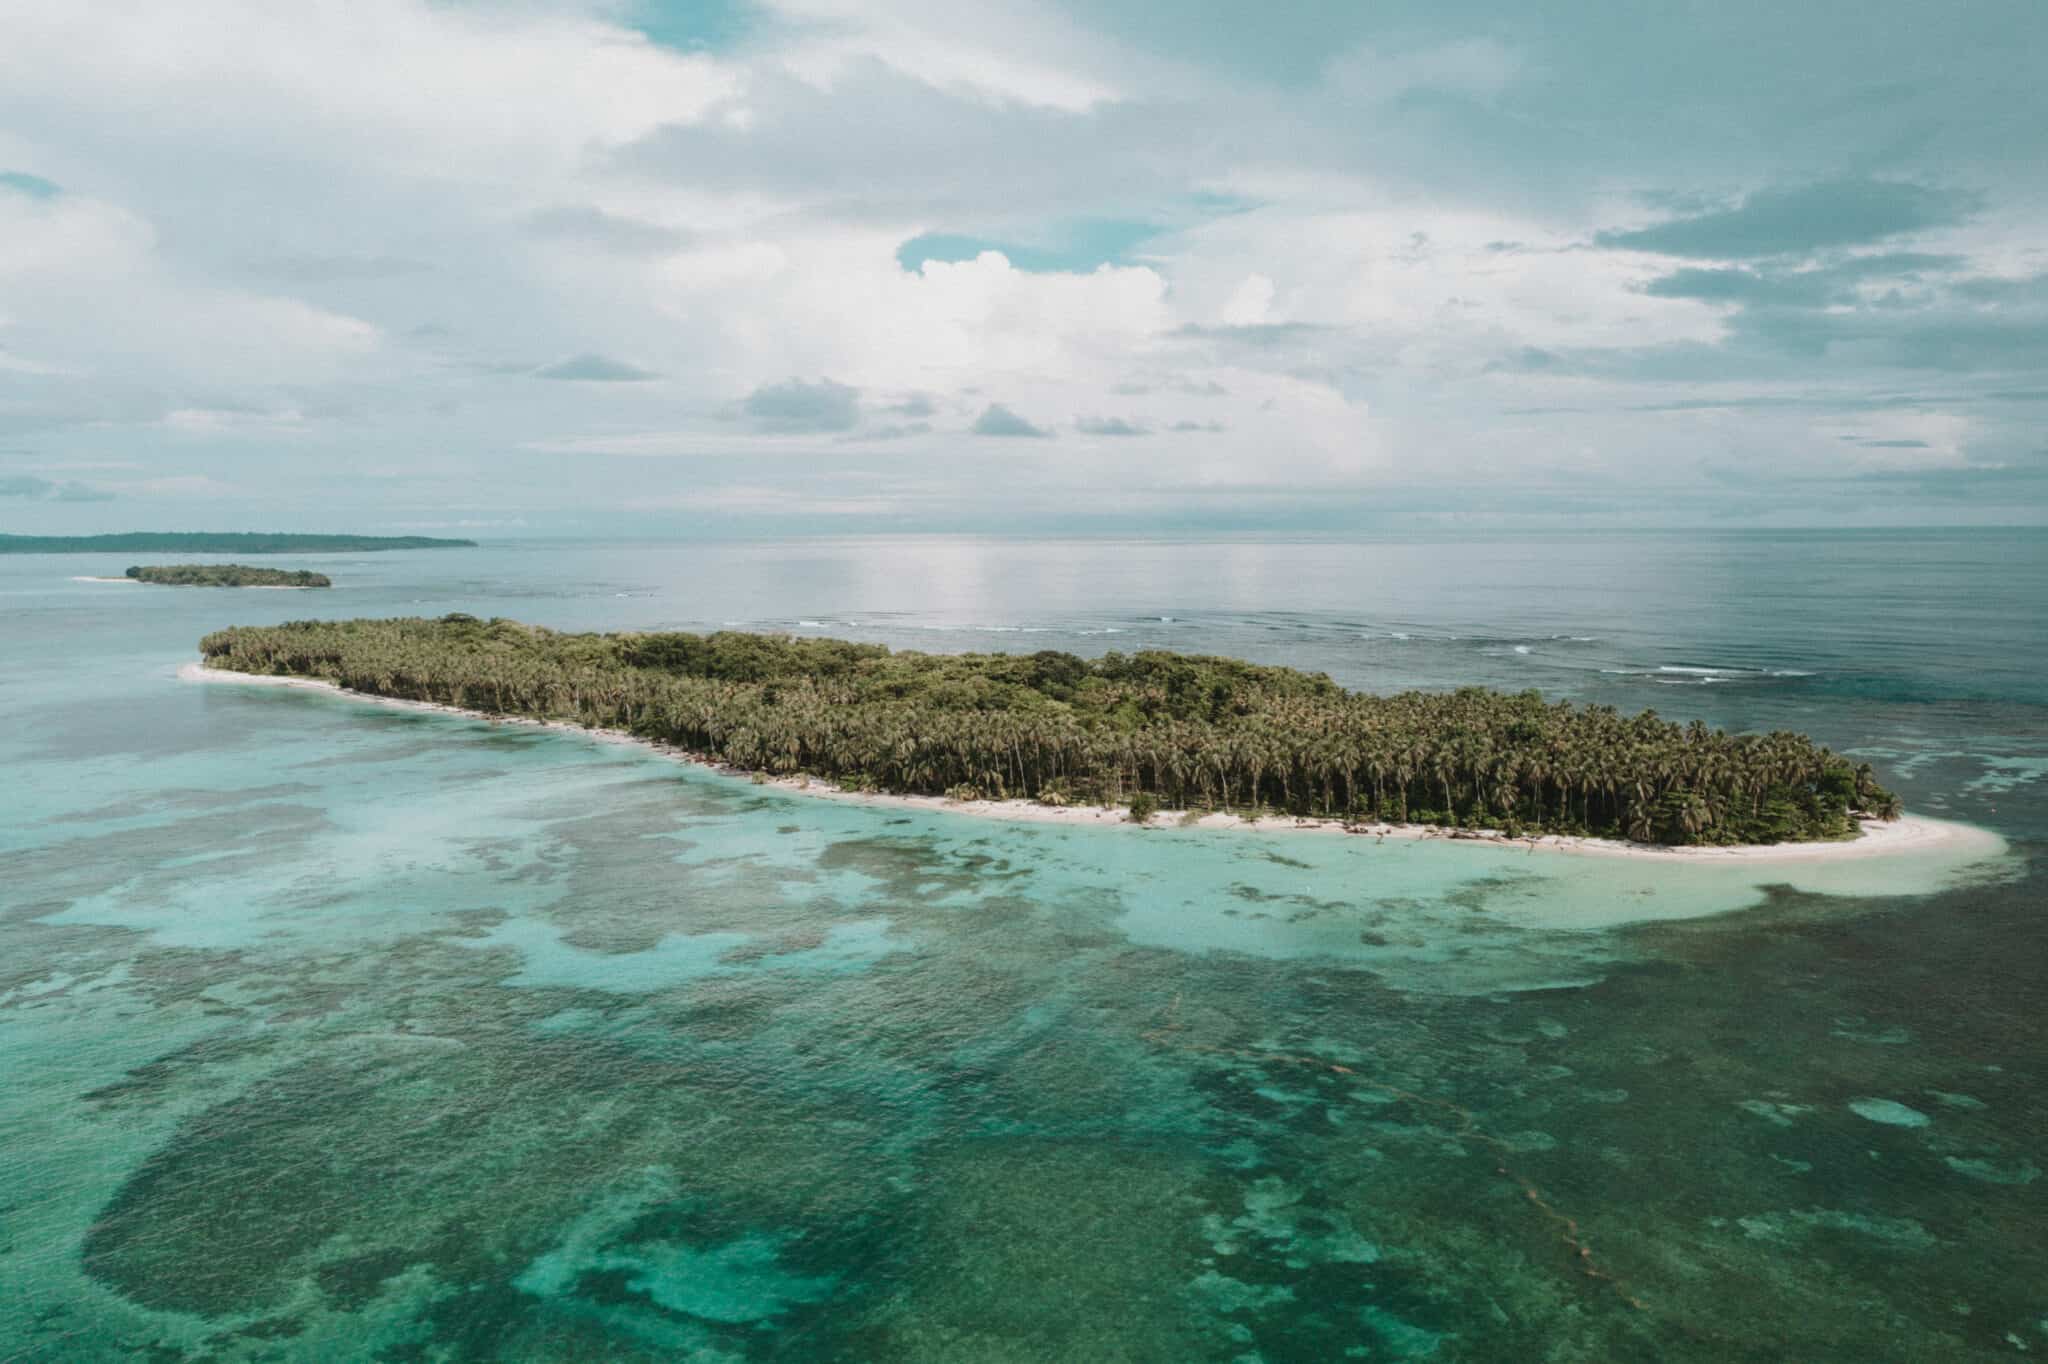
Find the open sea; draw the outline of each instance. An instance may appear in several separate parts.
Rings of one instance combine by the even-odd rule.
[[[1118,542],[924,538],[687,544],[496,542],[470,550],[263,558],[332,575],[330,592],[177,589],[74,580],[123,572],[133,556],[0,556],[0,1364],[22,1361],[1220,1361],[2013,1360],[2048,1348],[2048,531],[1887,531]],[[1681,865],[1287,833],[1019,825],[776,794],[614,743],[306,693],[179,682],[202,634],[226,624],[458,611],[571,629],[740,628],[855,638],[932,651],[1174,648],[1308,668],[1368,690],[1484,684],[1746,729],[1796,728],[1875,764],[1912,810],[1995,829],[2004,854],[1773,866]]]

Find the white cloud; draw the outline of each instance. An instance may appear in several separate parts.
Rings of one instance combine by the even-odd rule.
[[[35,431],[64,468],[166,447],[239,459],[234,487],[286,497],[325,468],[387,453],[359,496],[405,487],[426,499],[522,460],[532,482],[490,517],[624,506],[618,488],[565,473],[557,455],[688,455],[706,480],[695,506],[764,515],[818,470],[888,472],[894,492],[801,493],[818,516],[1034,496],[1053,509],[1110,489],[1125,507],[1158,507],[1181,492],[1311,488],[1320,500],[1427,482],[1445,491],[1531,479],[1581,486],[1706,486],[1729,469],[1881,471],[2012,457],[2036,427],[1992,359],[2023,373],[2039,314],[2038,179],[2015,152],[2007,179],[1957,183],[1983,210],[1914,244],[2005,280],[2003,295],[1954,303],[1948,284],[1863,281],[1841,305],[1855,329],[1645,289],[1671,262],[1593,246],[1601,229],[1666,219],[1773,184],[1843,175],[1873,136],[1817,114],[1789,132],[1813,164],[1736,152],[1704,86],[1650,131],[1575,101],[1633,95],[1640,73],[1599,64],[1505,8],[1496,23],[1435,18],[1388,29],[1363,7],[1318,25],[1286,80],[1257,69],[1266,42],[1302,39],[1300,27],[1249,14],[1235,34],[1194,13],[1171,33],[1133,30],[1099,9],[1040,0],[767,0],[763,22],[734,49],[685,55],[633,33],[620,0],[321,0],[291,7],[236,0],[88,6],[32,0],[10,10],[0,54],[0,168],[37,176],[35,194],[0,183],[0,432]],[[923,234],[1000,242],[1099,242],[1100,269],[1028,270],[998,250],[905,271],[896,250]],[[969,440],[992,404],[1062,440]],[[1885,176],[1935,182],[1900,134]],[[1951,338],[1914,333],[1916,310],[1946,300]],[[1904,355],[1925,391],[1882,408]],[[831,390],[783,393],[783,416],[744,408],[793,380]]]
[[[1100,46],[1034,7],[993,4],[973,8],[918,0],[774,0],[779,14],[813,32],[781,55],[782,64],[810,84],[829,90],[850,65],[871,59],[933,87],[997,101],[1012,101],[1070,112],[1084,111],[1118,97]]]
[[[233,435],[250,435],[268,438],[291,433],[303,427],[303,414],[290,410],[274,413],[198,408],[178,408],[167,413],[158,424],[164,430],[185,436],[214,437]]]
[[[1247,276],[1231,294],[1220,311],[1219,319],[1225,326],[1257,326],[1272,322],[1271,311],[1275,293],[1274,283],[1269,277],[1257,273]]]
[[[596,144],[621,143],[664,123],[694,121],[741,89],[740,77],[710,59],[667,51],[626,30],[588,18],[538,8],[512,13],[407,0],[334,0],[282,7],[255,0],[183,0],[177,6],[32,4],[11,9],[0,71],[14,103],[69,101],[82,85],[93,90],[91,123],[97,138],[123,134],[144,148],[165,143],[236,160],[284,143],[302,155],[353,162],[369,153],[395,169],[453,175],[462,181],[542,175],[578,164]]]
[[[0,195],[0,337],[27,365],[73,375],[145,378],[155,384],[316,381],[336,375],[380,344],[375,325],[286,296],[201,278],[180,267],[161,250],[153,227],[131,211],[93,199],[67,195],[42,201]]]

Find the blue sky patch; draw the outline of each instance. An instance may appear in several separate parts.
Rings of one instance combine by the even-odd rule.
[[[684,52],[719,52],[729,50],[753,32],[760,22],[760,14],[748,0],[639,0],[630,16],[631,25],[659,45]]]
[[[999,251],[1019,270],[1038,273],[1055,272],[1088,273],[1103,265],[1126,265],[1134,263],[1133,251],[1142,243],[1157,235],[1161,229],[1153,223],[1114,219],[1083,219],[1053,226],[1037,243],[950,233],[926,233],[910,239],[898,248],[897,259],[905,270],[916,272],[928,261],[950,263],[973,260],[985,251]]]
[[[0,190],[9,190],[25,194],[31,197],[45,199],[54,197],[60,193],[60,186],[45,178],[24,172],[0,170]]]

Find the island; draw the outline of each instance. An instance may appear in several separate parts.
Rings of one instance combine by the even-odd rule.
[[[125,577],[138,582],[171,586],[297,588],[327,588],[332,586],[331,578],[323,574],[306,570],[287,570],[232,564],[180,564],[176,565],[132,566],[126,570]]]
[[[205,670],[324,682],[368,696],[617,732],[765,778],[821,779],[852,791],[1127,808],[1136,823],[1164,808],[1432,826],[1449,830],[1593,836],[1667,845],[1753,845],[1855,838],[1861,817],[1897,819],[1901,805],[1871,771],[1797,733],[1735,734],[1639,713],[1474,688],[1380,696],[1346,691],[1326,676],[1225,658],[1149,651],[1087,659],[1066,653],[933,655],[853,642],[744,633],[572,633],[456,613],[445,617],[293,622],[219,630],[200,641]]]
[[[64,537],[0,534],[0,554],[39,554],[101,552],[251,554],[358,552],[476,547],[475,540],[416,536],[387,537],[348,535],[233,532],[223,533],[135,532],[127,533]]]

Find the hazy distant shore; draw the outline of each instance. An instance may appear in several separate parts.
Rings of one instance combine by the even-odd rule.
[[[1910,814],[1893,821],[1862,819],[1860,836],[1852,840],[1728,846],[1677,846],[1551,834],[1511,838],[1493,831],[1452,830],[1437,826],[1271,816],[1254,819],[1230,813],[1161,809],[1144,828],[1242,829],[1342,835],[1376,839],[1433,840],[1577,855],[1693,861],[1804,862],[1959,848],[1979,843],[1988,855],[2004,846],[1996,834],[1969,825]],[[1115,825],[1134,829],[1125,807],[1047,805],[1021,799],[957,801],[941,796],[855,791],[821,778],[764,775],[623,731],[592,728],[568,722],[498,715],[438,703],[380,696],[348,689],[324,680],[213,669],[192,661],[177,670],[180,680],[199,683],[265,686],[317,690],[372,704],[457,715],[493,723],[559,730],[644,747],[670,758],[730,775],[754,778],[767,787],[802,795],[887,807],[969,815],[1018,822],[1073,825]]]
[[[153,553],[265,554],[304,553],[355,553],[418,549],[475,548],[478,542],[470,539],[417,536],[379,536],[270,532],[125,532],[76,536],[36,536],[0,534],[0,554]]]

